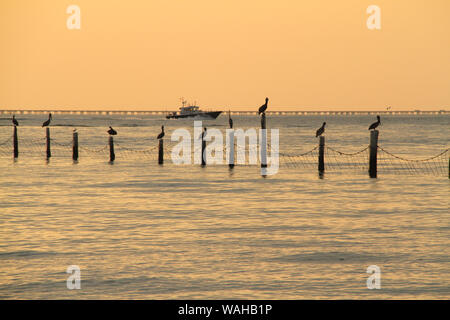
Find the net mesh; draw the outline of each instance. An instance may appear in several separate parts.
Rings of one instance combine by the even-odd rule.
[[[444,176],[449,174],[449,149],[446,149],[431,157],[422,159],[408,159],[394,154],[379,146],[378,147],[378,171],[383,172],[403,174],[424,174],[429,175]]]

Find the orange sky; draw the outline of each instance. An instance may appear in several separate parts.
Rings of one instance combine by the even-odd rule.
[[[252,109],[262,104],[267,95],[270,99],[269,109],[314,109],[343,110],[385,109],[389,104],[393,110],[406,109],[438,110],[450,108],[450,0],[318,0],[312,1],[290,0],[126,0],[0,0],[0,109],[34,109],[46,106],[61,109],[109,109],[113,110],[176,109],[181,95],[206,108]],[[382,30],[368,31],[366,8],[374,3],[381,8]],[[81,7],[81,30],[68,30],[66,9],[71,3]]]

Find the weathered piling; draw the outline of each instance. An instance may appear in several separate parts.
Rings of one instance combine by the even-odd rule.
[[[164,161],[164,152],[163,139],[159,139],[158,156],[158,164],[162,165]]]
[[[370,178],[377,178],[377,157],[378,143],[378,139],[379,131],[377,130],[374,130],[370,131],[370,142],[369,149],[370,153],[369,158],[369,172]]]
[[[46,127],[46,156],[48,160],[51,156],[51,143],[50,132],[50,128],[48,127]]]
[[[234,141],[234,131],[232,130],[230,130],[228,136],[228,141],[229,141],[227,158],[230,170],[231,169],[233,169],[235,164],[235,160]]]
[[[110,162],[113,162],[115,159],[114,144],[114,140],[112,135],[110,135],[109,138],[110,157]]]
[[[13,149],[14,158],[18,158],[19,153],[18,146],[18,139],[17,126],[14,126],[13,143]]]
[[[323,174],[325,170],[324,157],[325,142],[325,138],[324,136],[320,136],[319,145],[318,165],[318,168],[319,174]]]
[[[230,170],[234,168],[235,159],[234,142],[234,140],[233,121],[231,117],[231,113],[229,110],[229,124],[230,130],[228,136],[228,150],[227,158]]]
[[[261,164],[261,168],[267,168],[267,139],[266,120],[266,115],[264,111],[261,116],[261,135],[260,150]]]
[[[72,157],[74,161],[77,161],[79,156],[78,145],[78,134],[77,132],[73,132],[73,155]]]

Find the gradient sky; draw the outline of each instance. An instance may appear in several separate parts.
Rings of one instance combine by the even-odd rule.
[[[109,109],[113,110],[176,109],[181,95],[206,108],[252,109],[262,104],[267,95],[270,99],[270,108],[308,110],[312,109],[347,110],[382,109],[389,105],[394,109],[418,109],[427,110],[450,109],[450,0],[318,0],[312,1],[290,0],[126,0],[0,0],[0,109],[34,109],[46,106],[61,109]],[[373,3],[381,8],[382,30],[368,30],[366,8]],[[81,30],[68,30],[66,9],[71,3],[81,7]]]

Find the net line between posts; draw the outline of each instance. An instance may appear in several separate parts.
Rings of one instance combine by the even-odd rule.
[[[448,148],[431,157],[420,159],[411,159],[393,153],[377,145],[376,149],[378,150],[377,160],[378,171],[387,173],[417,175],[419,174],[441,176],[449,175],[449,152]],[[370,146],[366,146],[355,152],[350,153],[341,151],[324,144],[323,152],[324,172],[336,172],[347,170],[365,172],[369,169]],[[158,160],[158,139],[143,139],[145,145],[133,147],[128,146],[127,142],[132,145],[133,141],[118,139],[114,143],[116,159],[123,161]],[[303,153],[291,153],[279,152],[279,163],[281,168],[317,169],[321,148],[317,146]],[[20,157],[44,157],[46,150],[46,137],[31,139],[19,139]],[[107,159],[110,151],[106,138],[103,146],[79,145],[80,155],[80,161],[84,158]],[[73,151],[73,140],[60,141],[51,137],[51,148],[52,157],[65,158],[70,159]],[[14,143],[14,135],[0,141],[0,158],[12,157]],[[258,145],[252,144],[245,144],[245,163],[236,163],[236,165],[257,165],[249,162],[249,154],[252,152],[257,154],[257,164],[260,164],[259,149]],[[165,146],[164,151],[164,158],[171,162],[172,148],[180,142],[164,139]],[[202,151],[200,147],[191,142],[191,159],[194,159],[194,154]],[[270,164],[271,145],[267,142],[268,160]],[[225,160],[227,149],[224,145],[223,154]],[[234,151],[237,158],[237,149],[235,145]]]
[[[325,159],[329,160],[325,160],[325,171],[335,171],[347,169],[351,168],[360,171],[367,171],[369,163],[369,145],[356,152],[350,153],[340,151],[326,145],[325,150]]]
[[[422,159],[408,159],[394,154],[379,146],[378,147],[379,151],[378,166],[380,172],[387,172],[399,174],[409,174],[413,175],[419,173],[429,175],[444,176],[448,174],[450,179],[450,170],[449,149],[444,150],[438,154],[428,158]]]

